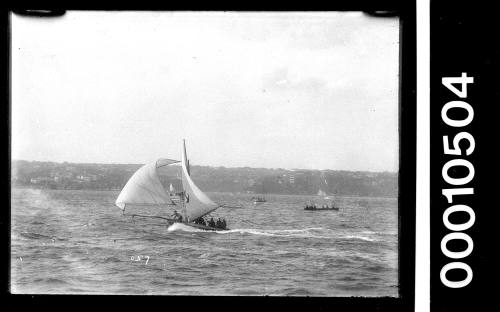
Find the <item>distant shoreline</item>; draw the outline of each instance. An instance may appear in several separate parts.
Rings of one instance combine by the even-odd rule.
[[[318,197],[317,201],[335,201],[336,198],[346,198],[361,199],[365,198],[374,199],[391,199],[396,200],[399,198],[390,196],[386,197],[368,196],[344,195],[335,195],[333,199],[328,200],[315,195],[293,194],[264,194],[268,197],[277,196],[286,196],[309,197]],[[10,190],[19,190],[23,189],[30,190],[58,191],[83,192],[113,192],[118,194],[121,190],[109,190],[87,189],[59,189],[37,188],[29,186],[12,186]],[[211,192],[205,192],[208,194],[221,194],[229,196],[235,195],[236,196],[246,196],[250,198],[256,195],[255,194],[249,193],[238,193],[219,191],[215,191]]]
[[[257,167],[240,166],[238,167],[229,167],[217,165],[206,165],[200,164],[195,167],[204,167],[218,169],[244,169],[267,170],[276,170],[289,171],[296,172],[294,171],[330,172],[348,172],[353,173],[376,174],[398,174],[398,171],[392,171],[384,170],[380,171],[360,170],[334,169],[317,169],[295,168]],[[139,167],[145,165],[145,163],[84,163],[72,162],[62,161],[64,162],[52,161],[26,160],[21,159],[11,159],[11,163],[19,162],[23,162],[39,164],[52,164],[63,165],[92,166],[128,166]],[[175,164],[171,166],[177,166]]]
[[[322,195],[323,197],[328,195],[378,197],[398,197],[398,173],[380,172],[366,172],[334,170],[296,170],[253,168],[248,167],[238,168],[214,167],[191,165],[192,178],[200,188],[206,192],[220,192],[254,194]],[[97,190],[108,190],[112,191],[121,190],[130,178],[141,166],[140,164],[87,164],[19,161],[12,161],[11,185],[18,187],[22,186],[40,189]],[[180,166],[165,166],[158,170],[158,177],[165,188],[171,185],[176,189],[182,188]]]

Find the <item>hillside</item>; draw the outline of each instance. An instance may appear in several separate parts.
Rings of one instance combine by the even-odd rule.
[[[209,192],[257,193],[274,194],[299,194],[310,195],[317,194],[320,189],[327,194],[358,196],[389,197],[396,197],[398,190],[398,173],[382,172],[339,171],[329,170],[294,170],[240,167],[235,168],[200,166],[191,166],[191,175],[196,184],[202,189]],[[120,190],[132,175],[142,165],[138,164],[86,164],[45,162],[14,160],[12,164],[12,170],[11,181],[13,186],[41,188],[63,189]],[[171,184],[178,190],[181,186],[179,166],[175,165],[160,169],[160,177],[165,187]]]

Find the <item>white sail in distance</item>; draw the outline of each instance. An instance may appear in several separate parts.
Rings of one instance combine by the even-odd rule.
[[[188,168],[189,165],[186,153],[185,141],[183,141],[182,160],[182,182],[184,190],[184,196],[185,214],[189,221],[191,221],[203,216],[220,207],[221,206],[215,203],[204,193],[195,185],[190,176],[190,171]]]
[[[145,165],[135,172],[125,185],[115,202],[116,206],[123,210],[129,205],[134,206],[161,206],[174,204],[161,183],[158,174],[157,169],[164,166],[180,162],[176,160],[166,159],[159,159],[156,161]]]

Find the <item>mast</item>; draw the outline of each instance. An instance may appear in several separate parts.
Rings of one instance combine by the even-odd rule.
[[[185,219],[185,222],[189,222],[189,218],[188,220],[186,205],[189,200],[189,195],[186,194],[186,191],[183,182],[182,201],[182,216],[184,221]],[[182,164],[186,164],[186,168],[189,175],[189,162],[187,158],[186,148],[185,143],[185,139],[183,139],[183,148],[182,161],[181,159]]]
[[[189,162],[187,158],[186,151],[185,140],[183,140],[183,147],[182,151],[183,153],[181,163],[182,161],[182,175],[183,197],[183,213],[186,217],[186,221],[194,220],[209,213],[214,210],[221,206],[213,201],[195,185],[190,176],[189,167]]]

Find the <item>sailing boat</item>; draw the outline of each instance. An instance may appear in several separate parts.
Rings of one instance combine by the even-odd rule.
[[[183,140],[182,160],[181,161],[182,191],[173,193],[174,196],[178,196],[179,200],[177,203],[173,201],[169,194],[164,188],[160,181],[158,173],[159,168],[180,162],[176,160],[166,159],[160,159],[152,163],[145,165],[135,172],[123,188],[116,201],[116,205],[122,210],[123,214],[130,208],[149,208],[157,211],[156,215],[132,214],[132,216],[159,218],[166,220],[169,225],[176,223],[182,223],[186,225],[204,230],[214,231],[229,230],[224,228],[193,223],[202,217],[223,206],[214,202],[194,184],[191,178],[189,162],[186,153],[185,141]],[[175,209],[174,216],[162,216],[157,214],[165,214],[170,206],[179,207],[181,212],[180,215]]]
[[[321,189],[319,189],[317,195],[318,196],[326,196],[327,194]]]
[[[170,183],[169,190],[169,194],[170,198],[173,202],[178,203],[180,200],[180,196],[179,198],[178,194],[172,184],[173,183]]]
[[[258,197],[253,196],[255,197],[252,197],[253,203],[257,205],[257,204],[266,202],[266,200],[264,196],[260,197],[262,196],[256,196]],[[262,183],[262,195],[264,192],[264,186]]]
[[[316,204],[315,203],[311,204],[310,203],[306,204],[304,210],[309,210],[313,211],[320,210],[334,210],[338,212],[339,208],[334,206],[336,205],[332,201],[331,206],[330,208],[328,204],[325,205],[322,205],[322,207],[316,206]],[[324,185],[327,189],[328,188],[328,184],[324,176],[324,173],[321,173],[319,185],[319,189],[316,195],[319,196],[323,197],[323,199],[328,200],[332,200],[334,196],[329,196],[322,188],[322,181],[324,181]]]
[[[323,172],[320,179],[320,181],[320,186],[318,191],[317,196],[321,196],[322,197],[326,200],[333,200],[334,198],[333,196],[329,195],[322,189],[322,185],[326,187],[328,190],[328,184],[325,178]],[[321,182],[322,181],[324,181],[324,183]]]

